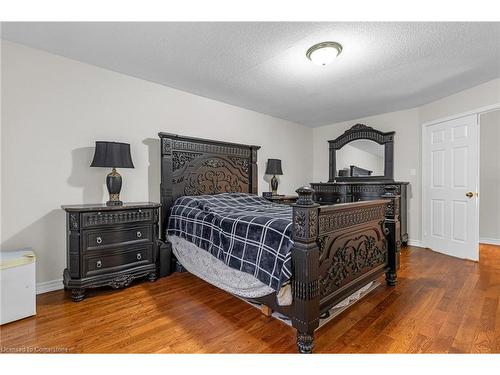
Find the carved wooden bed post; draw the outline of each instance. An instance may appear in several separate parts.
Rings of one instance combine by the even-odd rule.
[[[318,215],[320,205],[315,203],[312,199],[313,189],[309,187],[303,187],[296,190],[299,196],[297,202],[293,205],[293,226],[292,230],[294,243],[292,251],[292,260],[294,272],[292,282],[292,287],[294,302],[294,313],[292,319],[292,326],[297,329],[297,346],[300,353],[311,353],[314,346],[314,331],[319,325],[319,249],[316,243],[318,232]]]
[[[167,217],[169,209],[173,202],[172,193],[172,154],[173,145],[172,139],[161,137],[161,173],[160,196],[161,204],[162,206],[160,220],[160,238],[162,241],[166,241]]]
[[[396,193],[398,186],[390,185],[385,188],[386,192],[382,197],[391,200],[387,206],[385,220],[385,226],[388,232],[386,235],[388,243],[387,245],[388,251],[388,263],[389,269],[386,273],[386,281],[388,285],[395,286],[397,282],[397,271],[400,265],[400,250],[401,246],[400,231],[400,221],[399,217],[400,213],[399,208],[399,197]]]

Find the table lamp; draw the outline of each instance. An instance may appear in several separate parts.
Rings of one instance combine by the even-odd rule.
[[[275,175],[283,175],[281,164],[281,160],[277,159],[268,159],[267,163],[266,174],[274,176],[271,180],[271,184],[272,194],[277,196],[278,182],[279,184],[278,179]]]
[[[122,177],[116,170],[116,168],[134,168],[131,157],[130,150],[130,145],[126,143],[102,141],[96,141],[94,158],[90,166],[93,167],[105,167],[112,168],[112,172],[107,175],[106,183],[109,194],[109,200],[106,204],[109,206],[119,206],[123,204],[119,197],[122,185]]]

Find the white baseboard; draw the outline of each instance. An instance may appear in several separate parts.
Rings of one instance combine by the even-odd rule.
[[[41,294],[57,290],[60,290],[64,288],[63,284],[62,279],[56,279],[58,280],[54,280],[45,282],[37,283],[36,286],[36,295]]]
[[[482,243],[492,245],[499,245],[500,247],[500,239],[496,238],[490,238],[482,237],[479,242]]]
[[[425,246],[423,242],[421,240],[409,239],[408,241],[408,245],[412,246],[425,248]]]

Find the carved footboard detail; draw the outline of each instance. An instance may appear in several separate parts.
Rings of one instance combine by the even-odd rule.
[[[297,329],[297,348],[302,353],[311,353],[314,347],[314,331],[319,325],[319,315],[333,306],[366,284],[385,272],[388,285],[394,285],[396,281],[396,273],[399,262],[399,241],[397,237],[399,221],[397,201],[397,197],[392,191],[388,191],[382,200],[377,200],[327,206],[320,206],[312,201],[313,189],[307,187],[296,190],[299,196],[297,203],[293,205],[293,234],[294,246],[292,250],[293,272],[292,285],[293,299],[292,325]]]
[[[322,297],[327,295],[338,289],[367,270],[373,269],[375,266],[387,264],[387,251],[385,242],[381,237],[379,231],[371,229],[361,231],[356,233],[352,233],[355,237],[344,236],[335,238],[329,240],[330,244],[320,249],[320,258],[319,262],[320,272],[320,294]]]
[[[320,225],[320,231],[318,235],[319,259],[320,308],[321,312],[330,308],[342,298],[347,296],[369,282],[371,276],[385,272],[388,265],[388,249],[384,229],[384,219],[387,202],[378,200],[367,202],[326,207],[319,212],[320,222],[334,223],[330,225]]]

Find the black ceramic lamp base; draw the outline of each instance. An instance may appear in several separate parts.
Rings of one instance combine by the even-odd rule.
[[[106,203],[107,206],[120,206],[124,203],[119,199],[119,195],[121,190],[122,184],[122,179],[121,175],[117,172],[115,168],[113,168],[112,172],[107,175],[106,182],[107,187],[110,199]]]
[[[271,185],[272,195],[277,195],[278,183],[279,183],[278,178],[274,175],[271,180]]]

